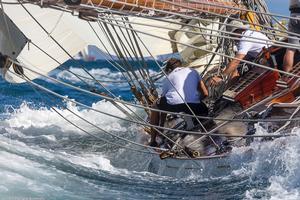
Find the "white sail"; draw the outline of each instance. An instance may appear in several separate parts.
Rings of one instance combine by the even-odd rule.
[[[61,11],[57,11],[52,9],[42,8],[32,5],[26,5],[26,9],[33,15],[33,19],[21,5],[10,5],[4,4],[4,11],[7,15],[15,24],[28,40],[28,45],[24,46],[22,50],[16,58],[21,63],[26,66],[45,74],[59,66],[59,63],[63,63],[70,58],[68,54],[61,49],[51,37],[53,37],[70,55],[74,55],[83,48],[86,44],[74,30],[70,26],[68,14]],[[15,75],[8,70],[4,75],[5,79],[8,81],[16,83],[24,82],[24,80]],[[24,68],[24,75],[31,80],[37,77],[37,75]],[[34,19],[38,21],[49,34],[48,34],[36,23]],[[11,40],[15,40],[17,39],[7,36],[7,39]],[[1,27],[1,29],[7,29],[7,27]]]
[[[188,24],[192,26],[185,26],[181,28],[182,31],[177,31],[174,35],[175,40],[180,43],[177,46],[178,52],[179,50],[181,56],[189,66],[193,67],[197,66],[200,68],[197,70],[201,71],[204,69],[200,67],[209,63],[212,58],[211,67],[219,62],[220,56],[216,55],[215,54],[212,60],[213,53],[210,53],[210,51],[215,51],[217,44],[217,36],[211,36],[208,34],[215,35],[219,34],[215,31],[219,30],[219,24],[217,23],[202,23],[200,18],[200,20],[191,20]],[[199,49],[188,47],[190,46],[182,45],[185,44],[192,45],[199,48]],[[216,22],[219,20],[216,18]]]
[[[11,20],[25,36],[28,40],[28,45],[25,45],[20,53],[16,57],[19,62],[26,66],[43,74],[45,74],[59,66],[59,63],[63,63],[70,58],[70,56],[76,55],[79,51],[83,50],[87,45],[95,45],[99,48],[104,51],[108,50],[110,54],[115,55],[115,53],[101,30],[97,22],[89,22],[102,40],[104,46],[99,40],[97,36],[93,31],[87,21],[82,20],[77,17],[65,12],[47,8],[42,8],[35,5],[26,4],[25,6],[33,17],[31,17],[21,5],[15,5],[4,4],[4,11]],[[139,34],[140,36],[153,56],[169,53],[172,53],[171,45],[169,41],[161,40],[154,37],[141,34]],[[133,25],[133,28],[141,31],[150,33],[157,36],[168,38],[168,29],[158,29],[150,27],[138,25]],[[8,70],[4,75],[5,79],[10,82],[17,83],[24,82],[24,80],[15,75]],[[174,26],[173,24],[169,23],[158,22],[154,20],[148,20],[137,18],[132,18],[131,21],[143,21],[143,23],[154,24],[164,26]],[[24,68],[24,73],[26,77],[32,80],[38,77],[37,75]],[[145,48],[141,47],[144,56],[150,56],[149,52]],[[12,37],[6,34],[6,40],[15,40],[21,37]],[[112,35],[116,38],[116,33],[114,33],[110,27]],[[121,35],[121,33],[116,26],[117,34]],[[41,25],[49,34],[48,34],[39,26]],[[8,28],[2,25],[1,29],[6,29]],[[35,45],[39,47],[38,49]]]
[[[141,38],[145,43],[147,47],[154,56],[162,55],[165,54],[174,53],[172,47],[171,42],[167,40],[156,38],[159,37],[166,38],[166,39],[170,39],[170,38],[169,34],[171,30],[169,29],[179,29],[182,27],[179,25],[177,25],[171,22],[166,22],[148,19],[135,18],[131,18],[130,21],[135,22],[141,22],[142,20],[142,23],[150,25],[150,26],[133,25],[133,28],[142,32],[149,33],[157,37],[155,37],[148,35],[143,34],[139,34]],[[160,28],[151,27],[151,24],[152,25],[160,27],[164,27],[166,29]],[[149,53],[145,51],[145,55],[149,55]]]
[[[23,65],[44,74],[56,68],[70,58],[89,45],[95,45],[104,52],[115,56],[117,52],[114,51],[100,27],[98,22],[88,22],[77,17],[67,12],[46,8],[42,8],[36,5],[26,4],[24,5],[28,12],[20,5],[16,4],[4,4],[4,12],[15,25],[17,27],[9,26],[9,30],[6,34],[5,40],[15,43],[17,41],[19,48],[22,47],[22,50],[17,51],[13,48],[10,50],[16,52],[16,55],[6,54],[13,58],[15,58]],[[205,43],[208,41],[201,34],[188,37],[188,34],[181,32],[176,32],[175,36],[171,36],[173,31],[169,29],[187,29],[171,22],[166,22],[136,17],[129,17],[129,21],[133,22],[132,28],[138,31],[137,34],[146,47],[138,40],[143,56],[155,56],[173,53],[179,53],[188,64],[198,59],[195,49],[187,47],[183,45],[172,45],[169,39],[175,40],[182,43],[195,45],[196,43],[208,48],[213,49],[213,45]],[[126,48],[131,49],[124,39],[123,35],[118,26],[115,26],[115,31],[107,22],[108,31],[117,44],[121,46],[118,37],[119,36]],[[4,71],[4,76],[7,81],[15,83],[25,82],[25,81],[9,71]],[[27,78],[32,80],[38,77],[38,75],[24,68],[24,74]],[[123,22],[118,22],[124,32],[125,31]],[[5,33],[6,26],[1,26],[1,30]],[[11,35],[10,32],[18,32],[18,35]],[[147,25],[135,24],[135,23],[141,23]],[[126,38],[127,33],[123,32]],[[112,23],[117,24],[113,20]],[[19,31],[14,30],[19,28]]]

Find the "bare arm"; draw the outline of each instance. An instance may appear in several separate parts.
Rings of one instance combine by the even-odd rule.
[[[202,80],[200,80],[199,83],[199,90],[201,94],[203,97],[204,98],[208,96],[208,92],[207,88]]]
[[[237,68],[241,61],[239,61],[244,59],[246,55],[244,54],[236,54],[235,59],[234,59],[230,62],[226,68],[223,73],[223,75],[228,76],[233,74],[237,69]],[[215,86],[219,84],[222,80],[223,79],[217,76],[214,76],[211,81],[211,84]],[[236,60],[239,59],[241,60]]]
[[[237,68],[241,61],[239,61],[244,59],[246,55],[244,54],[236,54],[235,58],[230,62],[224,71],[223,74],[227,76],[231,75]],[[239,59],[241,60],[236,60]]]

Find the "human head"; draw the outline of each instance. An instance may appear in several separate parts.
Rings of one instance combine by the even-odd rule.
[[[167,62],[166,66],[165,71],[168,73],[172,72],[175,68],[180,67],[182,64],[181,60],[180,60],[176,58],[170,58]]]
[[[232,21],[228,24],[226,28],[227,28],[227,31],[231,33],[240,34],[244,31],[250,28],[250,26],[246,24],[246,25],[241,22],[241,21],[234,20]],[[234,37],[242,37],[240,36],[234,35]]]

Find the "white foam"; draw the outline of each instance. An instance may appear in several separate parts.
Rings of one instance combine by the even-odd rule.
[[[42,135],[40,136],[50,141],[56,141],[56,139],[55,135]]]
[[[97,154],[87,153],[76,155],[70,154],[63,151],[56,151],[54,152],[39,148],[40,147],[28,146],[21,142],[14,140],[10,140],[10,139],[0,135],[0,145],[5,149],[0,152],[0,169],[10,169],[8,170],[13,171],[29,176],[34,176],[34,174],[39,173],[39,175],[47,177],[53,175],[52,172],[43,169],[43,165],[25,158],[28,157],[40,157],[46,160],[54,162],[66,162],[71,163],[75,165],[93,169],[102,170],[113,172],[117,171],[110,163],[109,159],[99,153]],[[4,150],[11,149],[15,154],[9,153]],[[27,156],[23,157],[16,154],[21,154],[26,152]]]
[[[255,155],[255,159],[248,167],[246,172],[249,176],[254,178],[259,177],[267,179],[269,185],[264,189],[254,188],[246,192],[246,199],[255,199],[256,194],[263,194],[263,196],[268,196],[268,199],[276,200],[287,199],[292,200],[296,200],[300,199],[300,138],[299,134],[300,132],[298,128],[296,128],[291,132],[299,135],[297,136],[277,139],[271,142],[263,143],[258,147],[252,145],[255,149],[254,148]]]
[[[22,191],[22,190],[30,192],[38,192],[42,193],[47,191],[47,187],[48,183],[43,182],[47,179],[50,183],[50,180],[55,175],[48,171],[43,169],[42,165],[15,154],[6,152],[2,150],[0,153],[0,174],[1,178],[0,185],[0,190],[3,195],[10,192],[15,191]],[[18,149],[18,147],[5,142],[5,138],[1,138],[1,147],[9,148]],[[16,145],[18,145],[15,142],[9,141]],[[20,146],[23,151],[24,147]],[[45,179],[42,181],[40,180]]]
[[[115,172],[115,168],[111,165],[110,160],[106,158],[102,155],[90,154],[83,154],[79,156],[73,156],[68,158],[68,162],[69,161],[77,165],[81,165],[81,166],[94,169],[107,171],[111,172]]]
[[[19,109],[17,109],[11,114],[10,118],[4,121],[4,123],[7,123],[9,127],[18,128],[22,128],[26,129],[32,127],[39,128],[54,127],[52,126],[59,127],[63,131],[70,131],[81,132],[75,127],[66,121],[53,110],[51,109],[40,107],[42,108],[35,109],[31,108],[27,103],[22,103]],[[75,105],[71,103],[67,103],[67,108],[71,110],[75,113],[83,118],[107,131],[113,131],[124,132],[128,129],[122,125],[122,121],[112,117],[91,110],[85,109],[81,109]],[[105,101],[100,101],[96,103],[93,103],[91,107],[100,111],[124,118],[127,116],[109,102]],[[55,108],[59,113],[80,127],[88,131],[96,130],[94,129],[96,128],[83,121],[65,109]]]
[[[32,146],[28,146],[24,143],[9,139],[2,135],[0,135],[0,144],[1,148],[0,155],[0,188],[1,198],[5,199],[9,199],[8,197],[29,195],[46,197],[50,195],[53,197],[57,196],[74,195],[69,192],[70,188],[75,191],[79,189],[80,191],[83,182],[86,188],[88,188],[90,184],[83,178],[64,170],[63,165],[67,165],[66,170],[68,170],[68,165],[72,165],[75,169],[80,170],[83,168],[90,168],[87,170],[103,170],[114,173],[119,170],[110,165],[110,161],[102,155],[84,154],[76,156],[65,152],[47,150]]]
[[[231,175],[238,177],[243,177],[247,176],[253,178],[263,176],[269,183],[264,189],[258,188],[249,189],[245,194],[247,199],[255,199],[256,193],[262,193],[272,199],[300,199],[300,172],[300,136],[277,139],[273,141],[263,143],[257,142],[252,143],[250,147],[234,148],[232,154],[242,154],[251,149],[253,149],[254,160],[246,165],[241,164],[239,169],[233,171]],[[114,168],[108,158],[101,154],[85,153],[76,156],[67,153],[55,152],[55,153],[41,149],[35,149],[17,141],[5,140],[6,134],[0,135],[0,146],[13,149],[19,152],[24,152],[50,160],[56,159],[60,162],[67,162],[77,166],[88,168],[95,170],[102,170],[127,176],[135,176],[141,178],[148,178],[148,174],[138,173],[134,175],[135,172]],[[58,128],[63,132],[72,131],[79,133],[81,132],[63,119],[55,112],[52,109],[44,108],[33,109],[28,104],[24,103],[10,115],[10,117],[1,123],[9,133],[20,137],[24,137],[24,133],[18,129],[37,128],[45,129],[54,126]],[[37,173],[41,176],[50,176],[54,174],[46,170],[42,170],[43,166],[39,164],[19,156],[4,152],[0,152],[0,176],[4,177],[5,182],[12,186],[14,181],[24,183],[33,184],[33,190],[41,192],[44,188],[35,187],[36,183],[28,181],[28,177],[35,176],[31,173]],[[125,132],[129,131],[128,127],[124,125],[122,121],[96,112],[81,108],[68,102],[67,107],[71,110],[85,119],[108,131]],[[92,105],[93,108],[121,117],[125,117],[124,114],[110,103],[105,101],[99,101]],[[57,108],[59,112],[77,125],[89,131],[96,129],[74,116],[66,110]],[[51,134],[47,135],[44,134],[38,135],[52,141],[56,141],[56,136]],[[6,185],[0,183],[0,192],[9,190]],[[265,130],[258,127],[258,134],[265,134]],[[158,180],[161,176],[151,175],[153,180]],[[300,133],[299,129],[294,129],[293,133]],[[191,180],[196,177],[191,176],[186,180]],[[18,172],[18,174],[11,173],[11,170]]]

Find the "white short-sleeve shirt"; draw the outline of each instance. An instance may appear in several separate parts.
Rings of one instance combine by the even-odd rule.
[[[262,51],[263,47],[269,48],[267,47],[271,46],[271,43],[268,37],[265,35],[259,32],[250,30],[247,30],[242,33],[242,35],[243,35],[237,47],[238,51],[237,53],[240,54],[248,55],[252,57],[255,57]]]
[[[179,67],[175,69],[174,69],[163,82],[162,91],[162,96],[165,96],[167,100],[168,104],[174,105],[178,104],[182,104],[184,103],[183,99],[188,103],[200,103],[200,93],[198,90],[199,84],[199,80],[200,82],[201,78],[199,74],[196,70],[189,68],[185,68]]]

